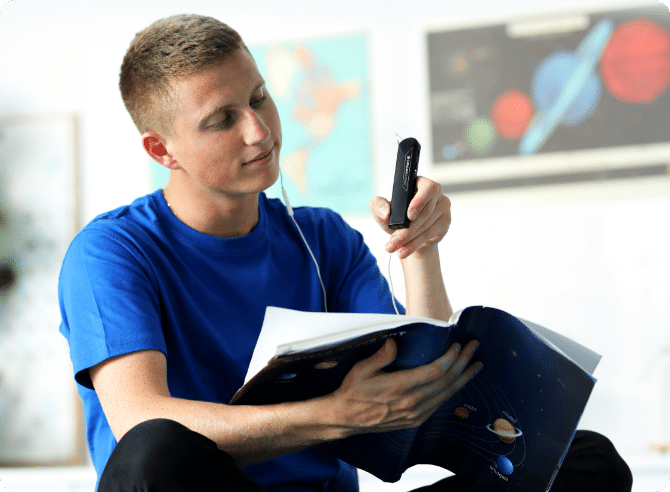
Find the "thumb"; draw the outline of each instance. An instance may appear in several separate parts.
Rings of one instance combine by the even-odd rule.
[[[375,219],[381,226],[387,226],[390,214],[390,202],[384,198],[378,196],[371,199],[369,203],[369,207],[372,212]]]

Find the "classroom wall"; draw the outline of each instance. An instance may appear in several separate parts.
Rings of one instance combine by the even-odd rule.
[[[622,181],[452,195],[453,225],[441,247],[443,272],[455,309],[478,303],[498,307],[571,336],[605,356],[595,375],[600,378],[581,425],[604,433],[627,453],[643,453],[651,441],[670,440],[670,382],[666,374],[670,366],[670,250],[670,184],[665,178]],[[0,115],[53,112],[75,112],[80,116],[82,222],[151,191],[151,173],[136,131],[123,107],[117,88],[118,66],[133,35],[155,19],[185,10],[217,16],[237,29],[249,45],[360,32],[370,34],[373,160],[376,193],[388,196],[392,180],[388,165],[395,162],[395,133],[428,140],[429,125],[424,32],[430,27],[463,25],[573,9],[642,5],[638,2],[614,3],[608,0],[497,1],[455,2],[432,0],[342,0],[335,5],[311,1],[273,2],[261,0],[247,4],[225,0],[160,1],[12,0],[0,12]],[[362,231],[385,272],[388,257],[383,250],[384,236],[369,217],[347,217]],[[403,297],[402,277],[397,260],[391,266],[398,296]],[[432,165],[428,151],[422,155],[421,172],[430,177]]]

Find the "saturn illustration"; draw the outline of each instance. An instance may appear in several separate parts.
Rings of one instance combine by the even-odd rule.
[[[537,110],[534,117],[519,143],[519,153],[523,155],[532,154],[540,150],[559,124],[570,126],[576,125],[593,112],[598,102],[601,91],[601,83],[596,68],[615,27],[610,19],[603,19],[591,29],[575,51],[559,51],[546,58],[538,67],[531,83]]]
[[[503,418],[499,418],[492,424],[487,425],[487,429],[492,432],[496,434],[501,441],[507,444],[513,444],[516,438],[521,436],[522,434],[521,430],[517,429],[507,420]]]

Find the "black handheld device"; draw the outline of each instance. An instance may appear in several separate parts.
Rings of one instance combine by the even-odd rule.
[[[407,138],[398,143],[398,149],[391,202],[389,224],[389,228],[394,229],[408,228],[410,225],[410,221],[407,215],[409,205],[416,192],[416,182],[420,150],[421,146],[417,140],[413,138]]]

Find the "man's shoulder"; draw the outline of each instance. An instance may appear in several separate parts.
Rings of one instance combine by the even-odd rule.
[[[141,241],[143,237],[149,240],[158,227],[158,205],[155,196],[157,192],[134,199],[132,203],[118,207],[98,215],[85,225],[78,233],[73,240],[70,249],[79,245],[94,243],[101,245],[113,243],[117,244]]]
[[[86,227],[97,226],[101,224],[128,223],[134,223],[153,222],[156,216],[158,207],[156,196],[161,191],[159,191],[137,198],[129,204],[123,205],[105,212],[101,213],[91,220]]]

